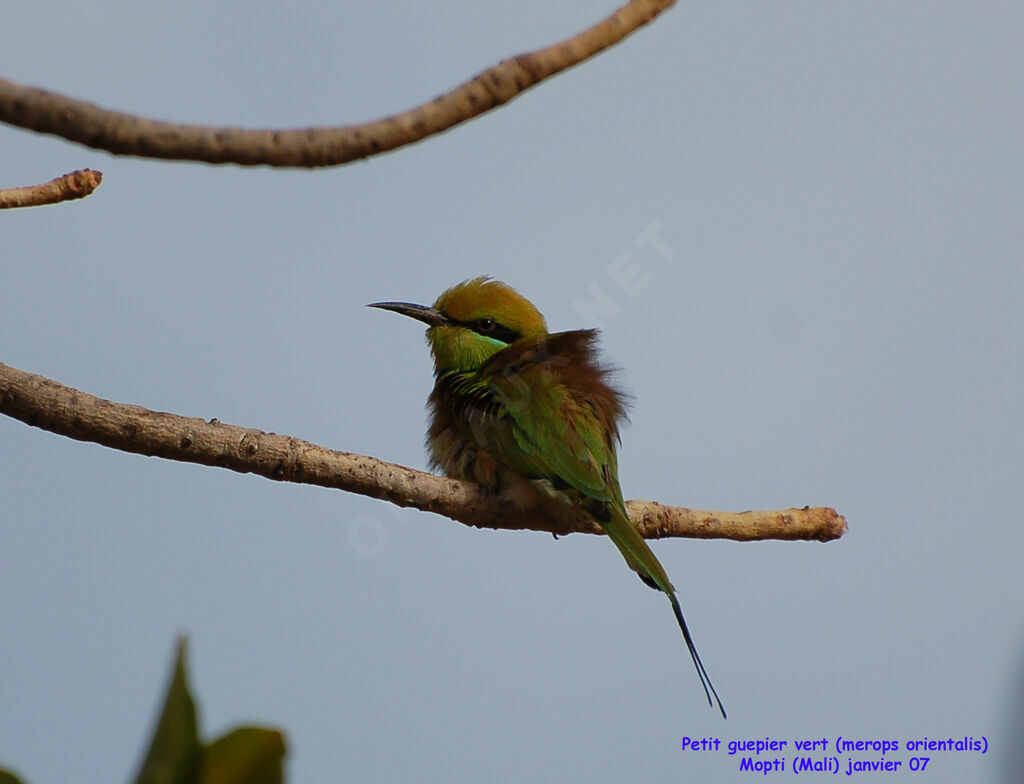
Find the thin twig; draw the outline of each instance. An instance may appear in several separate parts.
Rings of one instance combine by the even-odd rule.
[[[505,103],[537,83],[591,57],[625,38],[674,4],[675,0],[632,0],[606,18],[577,35],[545,48],[509,58],[444,94],[407,111],[367,123],[338,127],[266,130],[176,124],[108,110],[82,100],[0,79],[0,121],[118,154],[154,158],[287,167],[320,167],[344,164],[401,147],[446,130]]]
[[[576,532],[600,533],[600,529],[587,518],[555,519],[525,514],[470,483],[444,478],[364,456],[332,450],[296,438],[223,423],[153,411],[137,406],[105,400],[0,363],[0,413],[60,435],[135,453],[226,468],[243,473],[254,473],[273,480],[310,484],[352,492],[435,513],[472,526],[513,530],[538,530],[561,534]],[[826,541],[840,537],[847,530],[844,518],[831,509],[820,507],[776,511],[732,513],[700,511],[642,501],[630,501],[627,508],[645,538],[677,537],[720,538],[738,540],[773,539]]]
[[[29,186],[0,189],[0,209],[39,206],[83,198],[92,193],[102,181],[102,172],[89,169],[81,169],[66,174],[45,183]]]

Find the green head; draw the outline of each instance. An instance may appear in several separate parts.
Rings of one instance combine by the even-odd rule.
[[[519,339],[547,335],[547,328],[544,318],[530,302],[509,286],[484,276],[465,281],[445,291],[431,307],[401,302],[381,302],[368,305],[409,316],[428,324],[427,337],[438,373],[450,370],[476,370],[495,354]]]

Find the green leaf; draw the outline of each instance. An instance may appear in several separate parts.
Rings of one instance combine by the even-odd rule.
[[[185,665],[186,640],[179,637],[174,667],[161,714],[158,721],[148,750],[135,784],[188,784],[192,780],[200,748],[197,731],[196,711],[193,699],[188,689]]]
[[[284,738],[280,731],[256,727],[241,727],[223,736],[203,749],[199,765],[197,784],[281,784],[283,780],[283,760],[286,752]]]

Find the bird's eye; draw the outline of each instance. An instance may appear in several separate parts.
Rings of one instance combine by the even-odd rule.
[[[484,317],[478,320],[477,325],[479,331],[484,332],[488,332],[492,331],[496,327],[496,323],[493,319]]]

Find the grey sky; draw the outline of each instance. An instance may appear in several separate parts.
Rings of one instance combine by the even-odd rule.
[[[110,399],[265,429],[421,468],[430,364],[420,325],[362,306],[387,299],[427,302],[456,281],[488,272],[529,296],[556,330],[580,327],[597,288],[617,311],[599,318],[606,353],[637,400],[620,456],[625,496],[703,508],[740,509],[830,504],[848,517],[850,534],[833,544],[656,541],[730,720],[708,709],[666,602],[637,581],[605,538],[483,531],[354,496],[125,454],[66,440],[0,417],[0,760],[34,782],[126,780],[139,760],[179,631],[190,635],[193,681],[207,734],[255,720],[287,730],[292,781],[747,781],[735,756],[680,751],[680,737],[905,739],[987,736],[989,754],[934,753],[924,782],[1005,782],[1024,716],[1024,578],[1021,567],[1023,269],[1021,7],[1010,3],[683,3],[622,45],[467,126],[372,161],[312,174],[122,159],[0,126],[0,186],[28,185],[86,165],[105,172],[99,192],[82,202],[0,215],[0,360]],[[0,24],[0,74],[112,107],[180,121],[286,127],[373,119],[429,98],[504,57],[578,32],[614,7],[596,2],[300,4],[24,2]],[[627,294],[613,280],[623,263],[641,286]],[[664,246],[637,242],[653,229]]]

